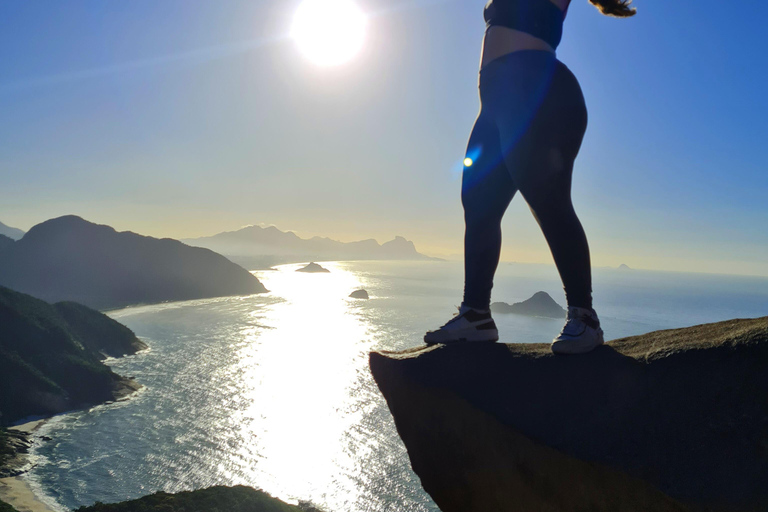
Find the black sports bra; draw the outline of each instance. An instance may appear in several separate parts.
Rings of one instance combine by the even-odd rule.
[[[557,47],[561,40],[563,23],[565,14],[559,7],[549,0],[489,0],[484,9],[484,17],[488,27],[495,25],[507,27],[525,32],[545,41],[553,48]]]

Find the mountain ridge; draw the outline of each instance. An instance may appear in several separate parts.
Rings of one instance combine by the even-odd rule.
[[[0,221],[0,234],[4,235],[14,240],[18,240],[22,238],[25,233],[23,230],[6,225]]]
[[[227,231],[206,237],[186,238],[180,241],[193,246],[208,248],[225,255],[234,261],[252,266],[267,267],[275,264],[305,261],[397,259],[406,260],[440,260],[417,252],[413,242],[399,236],[382,244],[372,238],[349,242],[341,242],[328,237],[314,236],[310,238],[302,238],[291,231],[282,231],[274,226],[264,227],[252,225],[233,231]]]
[[[72,214],[45,221],[32,227],[23,238],[0,252],[0,284],[50,302],[75,301],[96,309],[112,309],[132,305],[233,295],[245,295],[267,291],[263,285],[248,271],[209,249],[188,246],[179,241],[168,238],[158,239],[127,231],[119,232],[109,226],[92,223]]]

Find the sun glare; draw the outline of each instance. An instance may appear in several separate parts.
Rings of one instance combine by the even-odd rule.
[[[322,66],[333,66],[348,62],[361,50],[365,38],[366,18],[362,11],[358,8],[352,0],[304,0],[298,8],[295,14],[291,31],[291,36],[295,41],[302,54],[315,64]]]

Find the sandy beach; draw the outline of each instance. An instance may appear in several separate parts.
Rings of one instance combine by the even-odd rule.
[[[57,512],[37,499],[32,490],[22,476],[14,477],[4,478],[0,479],[0,499],[14,507],[20,512]]]
[[[20,512],[57,512],[37,499],[31,488],[22,475],[17,477],[0,478],[0,499],[14,507]],[[8,428],[14,430],[31,433],[38,429],[46,420],[41,419]]]

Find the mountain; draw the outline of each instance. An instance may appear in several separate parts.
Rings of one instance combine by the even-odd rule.
[[[225,512],[322,512],[308,504],[290,505],[262,491],[240,485],[231,487],[217,486],[191,491],[184,491],[174,494],[159,492],[133,500],[112,504],[105,504],[98,502],[93,505],[80,507],[74,512]]]
[[[26,234],[22,230],[8,226],[0,222],[0,235],[4,235],[14,240],[20,239]]]
[[[768,511],[768,357],[768,317],[739,319],[685,328],[659,331],[612,341],[590,353],[576,356],[553,356],[548,344],[471,343],[449,346],[417,347],[401,352],[372,352],[369,359],[372,374],[387,402],[411,462],[423,486],[443,512],[479,512],[507,510],[564,512],[729,511]]]
[[[280,263],[316,260],[360,260],[383,259],[418,260],[437,259],[418,253],[413,243],[400,236],[381,245],[375,239],[370,239],[352,242],[342,242],[318,236],[308,239],[302,239],[292,232],[283,232],[273,226],[265,228],[257,226],[249,226],[236,231],[220,233],[212,236],[181,240],[190,245],[207,248],[228,256],[233,260],[251,267],[258,266],[262,267]]]
[[[14,240],[13,239],[5,235],[0,234],[0,252],[14,244]]]
[[[176,240],[147,237],[130,232],[118,232],[108,226],[94,224],[76,216],[66,216],[46,221],[31,228],[24,237],[0,253],[0,284],[51,302],[66,300],[73,301],[98,309],[116,308],[134,304],[234,295],[244,295],[266,291],[262,284],[248,271],[210,250],[188,246]]]
[[[103,314],[79,304],[65,302],[52,305],[26,294],[0,287],[0,424],[7,424],[28,416],[50,415],[83,406],[113,400],[138,388],[135,382],[117,375],[101,362],[105,357],[132,354],[146,347],[131,330]]]
[[[555,318],[564,318],[566,311],[544,291],[539,291],[527,300],[510,305],[504,302],[493,302],[490,307],[494,313],[509,314],[509,313],[529,316],[533,316]]]

